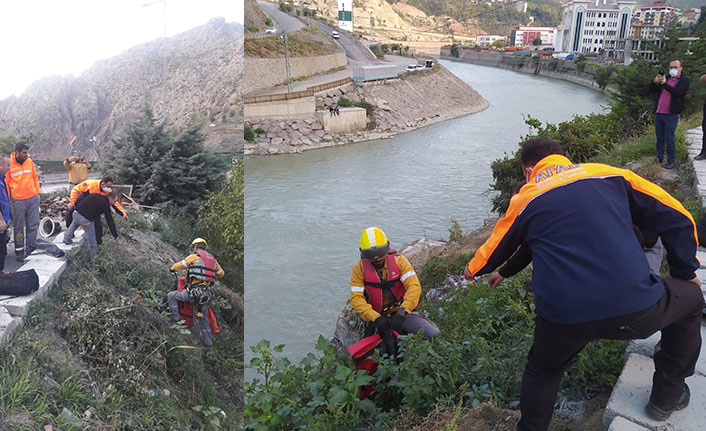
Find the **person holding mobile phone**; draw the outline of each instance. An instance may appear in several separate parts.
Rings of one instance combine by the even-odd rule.
[[[655,93],[655,112],[656,154],[656,163],[663,164],[666,149],[667,162],[664,166],[665,169],[673,169],[675,161],[675,134],[680,114],[683,110],[685,105],[685,96],[690,84],[690,80],[682,75],[682,62],[678,58],[670,62],[669,71],[669,77],[665,76],[662,72],[654,77],[650,84],[650,92]]]

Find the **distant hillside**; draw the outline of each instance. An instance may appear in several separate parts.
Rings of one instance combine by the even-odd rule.
[[[39,143],[31,149],[34,158],[61,159],[74,150],[90,155],[108,148],[111,139],[119,135],[123,127],[147,103],[159,119],[163,113],[163,48],[164,41],[160,39],[136,46],[110,59],[98,61],[80,76],[54,76],[37,81],[18,97],[13,96],[0,102],[0,135],[33,132],[40,136]],[[207,135],[206,146],[215,151],[242,152],[243,140],[241,85],[243,74],[243,28],[240,24],[228,23],[222,18],[216,18],[204,25],[166,39],[167,119],[169,128],[178,133],[194,123],[203,124],[202,132]]]
[[[507,34],[511,28],[517,25],[558,25],[562,0],[528,0],[527,13],[518,12],[514,4],[493,3],[492,5],[478,4],[468,0],[355,0],[354,25],[358,31],[365,33],[369,31],[371,15],[374,20],[374,27],[383,31],[394,29],[404,32],[410,30],[459,36],[473,36],[484,33],[494,33]],[[314,0],[319,10],[328,18],[336,19],[336,0]],[[414,40],[414,34],[407,34],[408,40]],[[530,16],[534,17],[533,24]]]

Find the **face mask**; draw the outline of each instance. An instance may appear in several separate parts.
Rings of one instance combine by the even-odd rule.
[[[103,186],[102,190],[107,193],[109,193],[113,190],[111,188]]]
[[[679,71],[676,69],[670,69],[669,73],[671,77],[677,77],[679,75]]]

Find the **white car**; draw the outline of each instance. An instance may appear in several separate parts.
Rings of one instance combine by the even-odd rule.
[[[265,33],[268,34],[276,34],[277,32],[277,31],[276,27],[270,27],[266,29]]]
[[[331,32],[331,34],[334,39],[339,39],[340,37],[338,32],[334,30],[334,31]]]
[[[426,68],[425,65],[418,64],[417,66],[416,64],[416,69],[418,70],[422,70]]]
[[[406,71],[413,71],[417,70],[417,65],[415,64],[411,64],[406,67]]]

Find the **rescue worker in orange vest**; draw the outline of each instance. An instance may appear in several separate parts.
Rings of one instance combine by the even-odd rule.
[[[225,273],[214,257],[206,251],[207,243],[203,238],[196,238],[191,245],[193,253],[181,261],[176,263],[170,268],[171,272],[186,270],[187,284],[186,288],[169,292],[167,296],[167,304],[172,314],[170,319],[177,323],[180,319],[180,313],[178,301],[186,303],[191,302],[198,311],[197,317],[201,317],[201,330],[205,347],[212,347],[212,326],[216,328],[215,319],[209,305],[213,295],[210,287],[216,279],[223,277]]]
[[[78,201],[84,196],[91,193],[99,193],[105,196],[109,194],[112,190],[113,184],[113,178],[108,175],[99,180],[95,179],[91,180],[87,180],[74,187],[71,191],[70,200],[67,209],[66,223],[68,228],[71,224],[73,219],[73,211]],[[97,244],[99,247],[102,243],[103,229],[102,223],[99,219],[95,224],[95,229]],[[116,213],[120,214],[126,222],[128,217],[124,209],[117,200],[112,206]]]
[[[366,329],[365,337],[377,332],[384,340],[391,329],[402,335],[423,331],[423,338],[430,340],[440,333],[438,327],[422,316],[414,311],[418,304],[421,293],[421,286],[413,267],[405,257],[389,247],[389,242],[383,231],[377,227],[371,227],[363,231],[360,242],[361,259],[353,265],[350,282],[350,304],[363,320],[370,323]]]
[[[15,145],[15,149],[10,158],[10,168],[5,177],[5,181],[11,196],[12,212],[12,217],[14,225],[14,232],[15,254],[18,261],[24,261],[25,257],[32,253],[37,247],[37,234],[39,223],[39,215],[40,187],[35,166],[29,155],[29,146],[25,143],[19,142]]]

